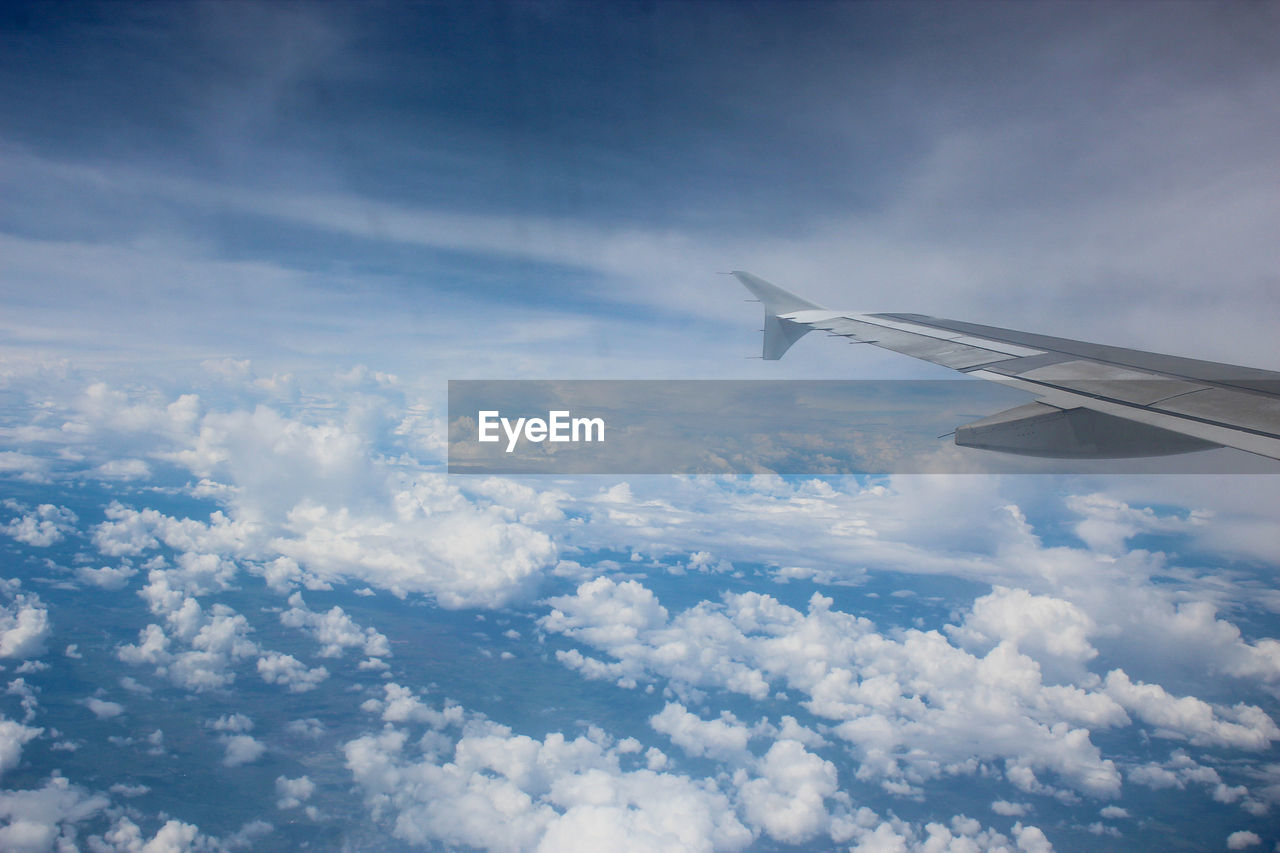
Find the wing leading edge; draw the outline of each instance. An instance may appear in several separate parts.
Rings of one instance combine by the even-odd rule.
[[[1038,401],[956,428],[955,444],[1023,455],[1068,458],[1126,458],[1191,452],[1225,446],[1280,460],[1280,372],[1190,359],[913,314],[840,312],[827,309],[744,271],[732,273],[765,307],[763,358],[776,361],[806,332],[819,330],[911,356],[1033,393]]]

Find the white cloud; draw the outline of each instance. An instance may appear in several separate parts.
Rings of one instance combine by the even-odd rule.
[[[109,590],[115,590],[120,589],[127,585],[129,579],[137,574],[137,570],[126,562],[117,567],[104,566],[99,568],[92,568],[85,566],[77,567],[76,572],[77,577],[87,583]]]
[[[174,819],[167,820],[150,839],[128,816],[119,816],[102,836],[90,836],[90,845],[94,853],[186,853],[198,850],[215,850],[221,847],[217,840],[201,833],[197,826]]]
[[[557,564],[557,549],[550,537],[530,525],[562,520],[558,492],[538,492],[513,481],[490,479],[474,485],[471,498],[441,475],[418,471],[407,477],[404,468],[374,449],[374,438],[401,443],[397,408],[404,405],[393,384],[342,394],[345,414],[313,410],[297,418],[286,417],[266,404],[249,410],[205,411],[201,400],[190,394],[168,403],[156,393],[129,396],[94,382],[75,404],[73,440],[92,445],[91,438],[149,446],[151,455],[188,468],[196,477],[228,487],[218,494],[232,514],[213,513],[209,523],[169,518],[151,509],[136,510],[113,504],[93,531],[94,544],[107,556],[134,556],[163,544],[190,554],[188,563],[217,557],[247,561],[281,591],[299,583],[315,589],[354,580],[403,595],[414,592],[432,595],[445,607],[498,606],[530,592],[542,573]],[[225,585],[234,570],[225,561],[211,579]]]
[[[367,656],[385,657],[391,655],[387,637],[372,628],[362,628],[353,621],[342,608],[336,605],[324,613],[313,612],[307,607],[300,593],[294,593],[289,599],[290,608],[280,614],[280,621],[286,626],[301,629],[312,635],[321,645],[320,656],[325,657],[340,657],[346,648],[358,648]]]
[[[235,673],[232,668],[238,661],[258,655],[258,645],[249,639],[250,627],[245,617],[224,604],[214,604],[206,611],[196,599],[171,585],[172,580],[184,581],[185,575],[178,571],[151,570],[148,584],[138,592],[149,604],[152,613],[163,616],[174,638],[187,646],[187,650],[171,649],[172,639],[161,625],[151,624],[140,631],[138,643],[117,646],[117,657],[126,663],[154,665],[158,674],[169,677],[175,684],[195,692],[223,687],[235,681]]]
[[[95,697],[89,697],[84,700],[85,706],[100,720],[110,719],[118,716],[124,713],[124,706],[118,703],[99,699]]]
[[[1126,768],[1126,776],[1132,782],[1156,790],[1175,788],[1182,790],[1197,784],[1214,802],[1226,804],[1238,803],[1241,808],[1250,814],[1261,815],[1269,811],[1265,800],[1276,800],[1274,786],[1263,787],[1258,798],[1251,796],[1248,788],[1243,785],[1228,785],[1216,769],[1199,763],[1184,750],[1178,749],[1173,751],[1166,761],[1159,763],[1147,763]],[[1248,778],[1264,780],[1273,775],[1275,767],[1269,765],[1249,769]]]
[[[1010,853],[1012,844],[1023,853],[1052,853],[1052,846],[1038,827],[1015,823],[1012,829],[1013,841],[1001,833],[981,825],[978,821],[959,814],[946,822],[932,821],[922,826],[910,824],[896,817],[881,818],[866,807],[859,809],[842,828],[842,834],[854,843],[849,849],[855,853],[933,853],[937,851],[974,851],[978,853]]]
[[[1131,768],[1125,772],[1127,777],[1130,781],[1158,790],[1175,786],[1182,787],[1184,783],[1180,780],[1178,775],[1172,771],[1156,764],[1147,764]]]
[[[140,784],[115,783],[110,786],[109,791],[114,794],[126,797],[135,797],[144,795],[150,792],[151,788],[148,785]]]
[[[1013,802],[1002,800],[997,800],[992,803],[991,808],[993,812],[1002,816],[1013,817],[1022,817],[1029,813],[1030,810],[1027,804]]]
[[[729,799],[712,784],[648,770],[622,770],[618,753],[593,740],[551,734],[541,742],[490,724],[476,724],[454,746],[447,762],[406,753],[406,734],[393,729],[353,740],[345,745],[348,766],[372,808],[395,810],[395,836],[410,843],[423,844],[434,841],[500,850],[541,849],[563,851],[611,849],[696,850],[739,849],[751,841],[753,835],[735,816]]]
[[[219,732],[246,733],[252,731],[254,727],[253,720],[244,714],[235,713],[227,715],[222,715],[209,724],[212,729]]]
[[[493,505],[481,508],[464,500],[456,488],[434,475],[421,475],[416,481],[391,496],[392,514],[367,516],[303,501],[290,511],[284,526],[290,533],[274,541],[273,546],[328,581],[356,579],[402,596],[413,591],[431,594],[445,607],[501,606],[530,589],[543,569],[555,565],[556,549],[548,535],[504,518],[504,512]]]
[[[34,512],[12,520],[0,530],[10,536],[25,544],[36,547],[48,547],[63,539],[65,535],[74,531],[79,517],[69,509],[49,504],[40,504]]]
[[[50,631],[48,613],[36,595],[10,592],[11,599],[10,603],[0,607],[0,658],[28,658],[43,652],[45,641]]]
[[[464,712],[461,706],[450,703],[438,710],[421,701],[410,688],[394,683],[388,683],[383,686],[384,700],[371,699],[362,704],[362,710],[373,713],[379,713],[384,721],[392,723],[404,723],[408,722],[425,723],[437,729],[452,725],[460,725],[464,719]]]
[[[110,805],[108,799],[100,794],[91,794],[72,784],[63,776],[53,775],[42,788],[16,791],[0,791],[0,820],[6,821],[0,828],[0,849],[14,853],[44,853],[57,845],[62,849],[74,849],[77,824],[100,813]]]
[[[0,716],[0,776],[20,764],[23,745],[41,734],[43,729],[30,727]]]
[[[275,781],[275,788],[277,796],[277,809],[283,809],[296,808],[311,797],[315,790],[316,786],[306,775],[293,779],[281,775]]]
[[[168,650],[170,641],[168,637],[159,625],[151,624],[140,630],[138,644],[123,644],[118,648],[117,655],[123,662],[138,664],[144,663],[161,664],[173,659]]]
[[[1226,843],[1227,849],[1232,850],[1241,850],[1260,845],[1262,841],[1261,837],[1257,834],[1251,831],[1245,830],[1239,830],[1231,833],[1227,838]]]
[[[92,471],[93,475],[101,479],[125,481],[142,480],[149,479],[152,474],[150,466],[143,460],[135,458],[110,460],[100,465]]]
[[[250,735],[242,734],[236,734],[223,737],[225,752],[222,762],[225,766],[234,767],[254,762],[266,752],[266,746]]]
[[[211,555],[240,556],[250,549],[255,536],[260,537],[262,532],[252,524],[230,519],[221,511],[211,512],[208,523],[187,518],[176,519],[153,509],[136,510],[114,501],[105,510],[106,520],[94,526],[92,536],[95,547],[108,556],[137,556],[162,544],[188,555],[186,559],[195,563],[189,568],[198,571],[201,567],[197,564]]]
[[[1162,515],[1149,507],[1134,507],[1123,501],[1103,493],[1067,496],[1066,506],[1080,517],[1074,528],[1077,535],[1094,550],[1110,554],[1123,553],[1129,540],[1140,534],[1190,532],[1209,523],[1209,514],[1205,512],[1192,512],[1185,515]]]
[[[290,721],[285,727],[285,731],[295,736],[313,739],[318,738],[324,734],[325,730],[323,723],[317,719],[313,718],[305,718]]]
[[[1206,670],[1252,681],[1280,681],[1280,644],[1271,638],[1246,639],[1237,626],[1217,616],[1218,603],[1278,607],[1263,579],[1251,585],[1237,584],[1218,569],[1191,569],[1173,564],[1169,554],[1130,548],[1117,553],[1043,542],[1019,503],[1035,507],[1038,516],[1051,517],[1063,510],[1091,519],[1104,511],[1134,519],[1134,534],[1150,532],[1221,544],[1216,530],[1252,508],[1232,499],[1232,514],[1213,514],[1214,493],[1186,486],[1187,497],[1203,503],[1183,512],[1155,511],[1087,490],[1082,498],[1047,496],[1043,479],[1028,477],[895,476],[871,484],[848,480],[794,482],[765,477],[732,479],[691,478],[671,483],[642,481],[595,494],[583,483],[566,504],[586,516],[586,523],[565,526],[564,543],[589,550],[627,548],[670,557],[705,548],[739,564],[809,565],[822,583],[857,582],[876,569],[957,577],[1019,592],[1039,607],[1062,612],[1037,612],[1036,619],[1070,619],[1073,627],[1061,640],[1008,614],[1003,630],[1031,633],[1019,638],[1019,650],[1037,660],[1051,680],[1076,679],[1094,647],[1134,668],[1167,668],[1172,660],[1197,673]],[[1274,502],[1273,490],[1259,488],[1258,500]],[[1159,490],[1152,486],[1147,500],[1160,501]],[[993,619],[998,592],[987,606]]]
[[[401,685],[384,685],[386,699],[365,702],[364,711],[381,715],[386,727],[345,744],[346,762],[374,815],[393,819],[395,837],[410,843],[473,846],[491,850],[576,850],[617,849],[736,850],[764,835],[782,843],[799,843],[823,837],[840,844],[855,839],[871,850],[875,838],[898,838],[908,850],[941,850],[954,841],[956,850],[1008,850],[1010,839],[963,816],[924,827],[891,818],[885,822],[865,808],[853,814],[848,796],[841,791],[835,766],[779,732],[802,730],[792,719],[781,728],[755,725],[749,738],[732,718],[704,721],[671,702],[650,723],[690,747],[690,753],[723,762],[714,778],[697,778],[674,772],[661,752],[630,737],[616,742],[595,727],[573,740],[555,732],[538,741],[452,706],[434,709]],[[745,745],[753,737],[774,738],[763,755],[755,756]],[[1044,839],[1038,828],[1016,826],[1029,843]],[[692,745],[704,733],[719,742],[709,750]],[[398,725],[427,725],[428,731],[419,738]]]
[[[776,682],[805,694],[807,710],[832,722],[832,732],[856,749],[863,779],[877,779],[894,793],[914,793],[922,782],[940,775],[977,773],[979,761],[1005,761],[1008,778],[1025,791],[1054,792],[1036,777],[1037,770],[1053,772],[1073,788],[1102,797],[1117,794],[1122,780],[1112,761],[1104,759],[1083,725],[1106,727],[1128,723],[1124,710],[1105,694],[1079,687],[1044,685],[1037,663],[1003,641],[981,658],[952,645],[939,633],[907,630],[892,639],[877,632],[870,621],[830,609],[832,601],[815,593],[805,614],[759,593],[727,594],[721,607],[705,601],[672,617],[640,583],[602,578],[580,585],[575,595],[552,598],[552,611],[539,622],[545,630],[591,644],[617,660],[607,663],[568,653],[559,659],[589,676],[598,672],[638,679],[666,678],[677,693],[693,688],[717,688],[762,699]],[[668,708],[661,720],[666,729],[680,731],[681,710]]]
[[[290,692],[299,693],[314,689],[329,676],[329,672],[323,667],[307,668],[293,656],[269,651],[265,656],[258,659],[257,668],[260,676],[267,682],[286,686]]]
[[[1094,621],[1071,602],[1047,596],[1033,595],[1025,590],[996,586],[990,594],[976,599],[962,625],[951,633],[965,645],[990,648],[1000,641],[1008,641],[1013,648],[1042,662],[1048,659],[1058,659],[1078,664],[1093,659],[1098,653],[1087,638],[1098,629]]]
[[[24,713],[23,723],[31,723],[35,718],[37,709],[39,705],[36,694],[40,689],[26,683],[25,678],[20,677],[10,681],[5,690],[5,694],[19,697],[20,703]]]
[[[1012,828],[1018,848],[1026,853],[1053,853],[1053,848],[1043,832],[1037,827],[1018,823]]]
[[[791,740],[777,740],[753,767],[754,778],[747,778],[746,771],[739,771],[742,777],[739,792],[746,820],[752,825],[759,826],[773,839],[787,843],[800,843],[811,839],[828,828],[829,818],[825,801],[837,793],[837,773],[834,765],[818,756],[805,750],[802,744]]]
[[[50,465],[47,459],[15,451],[0,451],[0,473],[8,475],[16,474],[20,479],[31,482],[45,482]]]
[[[751,730],[728,712],[722,713],[720,719],[704,720],[689,712],[683,704],[669,702],[662,711],[650,718],[649,723],[654,730],[666,735],[687,754],[695,757],[710,756],[723,760],[740,761],[747,755],[747,745],[751,737]]]
[[[1255,750],[1264,750],[1275,740],[1280,740],[1280,728],[1258,707],[1240,703],[1230,709],[1215,709],[1207,703],[1194,697],[1174,697],[1159,685],[1133,682],[1124,671],[1114,670],[1106,676],[1105,685],[1106,693],[1143,721],[1155,727],[1155,735],[1188,740],[1195,745]],[[1235,719],[1222,719],[1225,715]]]

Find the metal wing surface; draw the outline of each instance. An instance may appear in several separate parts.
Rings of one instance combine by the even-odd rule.
[[[955,444],[1023,455],[1071,458],[1125,458],[1189,452],[1225,446],[1280,460],[1280,372],[1140,351],[915,314],[842,312],[829,310],[786,291],[745,271],[731,273],[765,305],[763,358],[775,361],[806,332],[818,330],[887,349],[1030,392],[1036,401],[957,428]]]

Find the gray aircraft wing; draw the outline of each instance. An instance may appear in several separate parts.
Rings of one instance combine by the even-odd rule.
[[[776,361],[806,332],[818,330],[908,355],[1030,392],[1036,401],[956,428],[955,444],[1022,455],[1067,458],[1123,458],[1175,454],[1225,446],[1274,459],[1280,459],[1280,372],[1152,353],[914,314],[837,312],[824,308],[746,272],[731,273],[765,305],[763,358]]]

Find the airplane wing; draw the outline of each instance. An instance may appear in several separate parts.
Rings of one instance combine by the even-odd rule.
[[[763,359],[778,360],[797,339],[816,329],[908,355],[1033,393],[1037,401],[956,428],[955,444],[1029,456],[1068,458],[1125,458],[1183,453],[1225,446],[1280,460],[1280,372],[1171,356],[913,314],[885,313],[867,314],[831,311],[746,272],[736,270],[733,274],[765,307]]]

